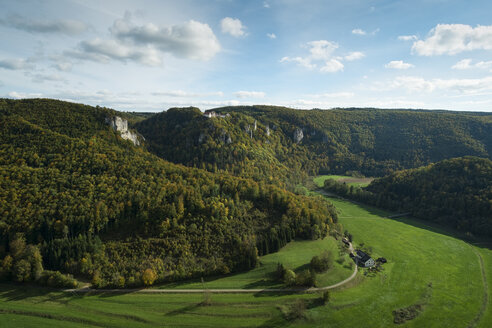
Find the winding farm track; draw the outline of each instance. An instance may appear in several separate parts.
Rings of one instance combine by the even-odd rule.
[[[467,327],[468,328],[472,328],[476,327],[485,313],[487,308],[489,299],[488,290],[488,283],[486,278],[486,274],[484,266],[483,259],[481,255],[474,247],[475,246],[470,245],[477,256],[478,257],[481,270],[482,279],[484,290],[484,292],[482,301],[482,305],[480,309],[480,310],[472,321]]]

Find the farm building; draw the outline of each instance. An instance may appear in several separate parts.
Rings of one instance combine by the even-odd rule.
[[[360,250],[356,250],[355,254],[353,257],[353,259],[358,266],[363,267],[371,267],[375,265],[375,261],[369,255],[364,252]]]

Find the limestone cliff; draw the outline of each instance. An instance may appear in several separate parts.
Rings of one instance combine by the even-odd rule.
[[[294,142],[299,143],[303,138],[304,137],[303,130],[299,128],[296,128],[295,132],[294,130],[294,134],[293,136]]]
[[[140,142],[138,138],[137,134],[129,130],[128,129],[128,121],[118,116],[115,116],[110,118],[106,118],[106,123],[110,125],[115,131],[120,132],[120,134],[123,139],[132,141],[134,145],[140,145]]]

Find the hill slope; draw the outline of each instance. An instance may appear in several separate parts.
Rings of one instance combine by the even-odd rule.
[[[377,205],[395,209],[405,212],[410,212],[416,217],[426,220],[430,220],[453,227],[461,231],[484,235],[492,237],[492,160],[472,157],[463,157],[444,161],[418,169],[400,171],[383,178],[374,180],[366,189],[373,193],[374,200]]]
[[[3,258],[1,272],[5,277],[20,281],[34,279],[30,274],[22,274],[27,257],[25,243],[40,247],[45,268],[93,277],[96,286],[119,286],[149,284],[156,278],[162,281],[248,269],[256,264],[257,255],[274,251],[293,238],[318,238],[326,235],[336,220],[336,214],[328,202],[300,197],[274,186],[224,174],[214,174],[169,163],[124,140],[104,122],[108,118],[121,114],[110,110],[45,99],[21,100],[0,100],[0,258]]]
[[[201,167],[213,171],[222,169],[237,175],[278,182],[298,182],[303,176],[324,173],[345,173],[349,171],[358,171],[369,176],[382,176],[398,169],[413,168],[445,159],[469,155],[492,158],[492,115],[488,114],[400,110],[362,109],[313,110],[305,111],[273,106],[241,106],[219,108],[214,111],[227,116],[207,119],[195,108],[170,110],[151,117],[136,124],[136,129],[146,137],[151,151],[168,160],[190,166]]]

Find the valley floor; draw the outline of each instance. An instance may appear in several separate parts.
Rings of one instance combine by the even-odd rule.
[[[371,247],[373,257],[385,257],[389,262],[383,265],[383,271],[373,274],[361,269],[356,278],[345,287],[331,292],[328,305],[321,305],[319,293],[311,294],[260,293],[254,294],[155,294],[127,293],[75,294],[28,286],[20,286],[9,284],[0,285],[0,327],[145,327],[150,326],[173,327],[357,327],[473,327],[484,328],[492,326],[492,306],[489,301],[492,294],[492,250],[471,245],[444,231],[429,227],[410,219],[387,219],[389,213],[337,199],[331,199],[339,211],[340,223],[353,234],[355,245],[364,244]],[[269,285],[261,277],[279,261],[288,262],[290,267],[299,268],[330,243],[332,239],[326,239],[308,247],[300,242],[291,243],[277,253],[262,257],[263,266],[243,274],[214,279],[205,282],[207,288],[226,285],[238,288],[253,288],[252,283],[262,287]],[[417,317],[400,326],[394,323],[393,310],[417,306],[421,309]],[[300,304],[305,307],[303,319],[287,320],[285,314]],[[162,288],[201,288],[201,282],[188,282],[174,286],[167,285]],[[326,284],[331,279],[341,280],[350,275],[351,269],[347,269],[334,278],[326,278]]]

